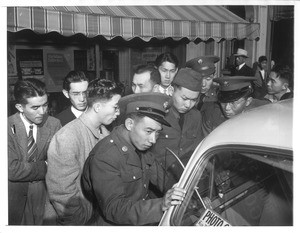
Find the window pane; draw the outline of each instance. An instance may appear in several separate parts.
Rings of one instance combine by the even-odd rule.
[[[263,225],[292,225],[293,215],[293,178],[292,169],[288,167],[292,164],[290,160],[285,166],[278,166],[278,164],[286,163],[286,158],[279,155],[268,155],[256,153],[245,153],[238,151],[221,151],[211,157],[206,165],[203,173],[198,172],[197,182],[192,182],[197,184],[194,188],[194,192],[191,197],[186,206],[181,225],[201,225],[205,224],[212,225],[220,224],[228,222],[231,225],[252,225],[256,226]],[[204,213],[207,207],[211,210],[210,214]]]

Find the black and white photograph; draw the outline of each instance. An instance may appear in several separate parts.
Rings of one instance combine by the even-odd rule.
[[[14,232],[22,230],[69,231],[115,231],[124,227],[143,226],[142,230],[169,231],[189,226],[206,227],[240,226],[240,230],[257,230],[296,231],[297,223],[297,167],[294,163],[294,157],[297,153],[297,81],[294,77],[299,71],[298,17],[299,5],[296,1],[200,1],[192,0],[188,2],[172,1],[55,1],[44,2],[31,0],[27,2],[15,1],[1,3],[1,27],[3,43],[2,67],[6,76],[3,88],[6,106],[1,114],[5,123],[2,129],[2,200],[0,232]]]

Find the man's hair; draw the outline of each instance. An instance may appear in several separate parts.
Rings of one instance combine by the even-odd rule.
[[[275,72],[279,78],[284,80],[288,85],[289,87],[293,87],[293,74],[291,70],[288,66],[280,64],[276,64],[271,70],[271,72]]]
[[[267,57],[265,56],[260,56],[258,60],[259,63],[262,63],[263,61],[267,61]]]
[[[70,85],[71,83],[75,83],[85,81],[89,81],[84,72],[82,71],[70,71],[64,79],[63,82],[63,89],[67,91],[71,90],[70,89]]]
[[[32,97],[43,96],[47,94],[45,83],[37,79],[33,78],[29,78],[24,80],[19,80],[15,83],[14,90],[14,95],[16,103],[23,104],[28,104],[27,99]]]
[[[123,91],[123,89],[121,85],[119,85],[112,81],[98,78],[90,82],[87,91],[87,104],[90,108],[94,103],[101,101],[107,101],[111,99],[114,95],[122,95]]]
[[[150,72],[150,80],[155,84],[159,84],[161,81],[160,74],[159,72],[153,65],[149,64],[147,65],[139,65],[135,67],[134,68],[134,74],[141,74],[146,72]]]
[[[167,62],[166,61],[174,64],[177,69],[178,67],[178,62],[179,64],[177,57],[172,53],[168,52],[160,54],[156,59],[154,64],[158,69],[160,65],[161,66],[163,62]]]

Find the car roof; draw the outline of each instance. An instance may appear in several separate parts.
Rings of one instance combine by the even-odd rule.
[[[293,111],[293,99],[289,99],[275,103],[272,103],[256,108],[250,110],[224,122],[206,137],[198,147],[198,149],[201,148],[201,154],[208,149],[216,146],[233,144],[238,145],[250,145],[281,149],[292,150]]]

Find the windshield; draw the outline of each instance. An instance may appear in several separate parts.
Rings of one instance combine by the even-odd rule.
[[[189,191],[183,205],[180,206],[172,216],[173,220],[181,225],[210,225],[214,226],[239,225],[239,226],[248,225],[258,226],[265,225],[293,225],[293,179],[291,154],[287,156],[283,153],[278,153],[270,152],[266,153],[242,151],[240,150],[223,150],[209,156],[207,160],[202,164],[198,164],[195,168],[194,176],[190,176],[188,187]]]

